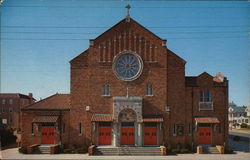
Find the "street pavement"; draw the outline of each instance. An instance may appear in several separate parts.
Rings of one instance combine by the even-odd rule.
[[[56,154],[52,155],[48,154],[23,154],[19,153],[17,148],[6,149],[1,151],[0,152],[0,159],[84,159],[102,159],[106,160],[108,159],[113,160],[111,159],[132,160],[184,160],[250,160],[249,144],[245,141],[233,141],[231,138],[229,141],[229,145],[235,150],[234,154],[181,154],[176,155],[158,156],[88,156],[88,154]]]

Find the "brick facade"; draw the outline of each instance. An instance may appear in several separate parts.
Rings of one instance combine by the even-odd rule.
[[[35,101],[31,93],[28,95],[21,94],[17,93],[1,93],[0,96],[0,124],[2,124],[4,120],[5,121],[8,122],[5,124],[13,128],[20,129],[21,129],[21,121],[20,114],[21,108],[22,108],[27,105],[34,103]]]
[[[221,76],[213,77],[207,73],[203,73],[196,77],[185,77],[185,61],[166,47],[166,40],[161,39],[142,26],[132,19],[124,19],[95,39],[90,41],[90,45],[88,49],[70,61],[71,69],[71,79],[69,99],[70,99],[70,111],[65,111],[61,120],[66,122],[66,136],[61,139],[60,144],[67,143],[73,145],[85,145],[89,146],[93,144],[98,145],[98,127],[102,122],[91,121],[94,114],[118,116],[121,113],[115,113],[114,107],[114,97],[122,97],[127,101],[123,107],[133,110],[133,106],[125,106],[130,104],[130,99],[142,99],[142,114],[134,110],[137,115],[144,117],[151,116],[152,122],[157,123],[157,145],[175,145],[179,143],[183,144],[196,145],[200,143],[197,138],[199,135],[198,131],[200,126],[204,125],[211,129],[211,145],[220,145],[227,144],[228,134],[227,124],[228,84],[226,78]],[[143,62],[143,69],[141,75],[136,79],[132,81],[125,81],[121,80],[114,74],[113,61],[118,54],[125,50],[136,52],[141,58]],[[24,129],[23,135],[28,135],[25,139],[23,145],[30,145],[34,143],[39,143],[39,133],[30,134],[30,122],[37,113],[42,113],[42,111],[33,111],[33,112],[26,110],[23,114]],[[138,139],[143,139],[144,129],[147,124],[137,118],[135,128],[135,135],[137,140],[136,145],[145,145]],[[120,142],[120,132],[121,122],[115,122],[110,122],[112,129],[112,144],[115,145]],[[200,124],[195,119],[195,117],[210,117],[217,118],[219,122]],[[209,91],[210,97],[209,101],[202,103],[199,100],[201,90]],[[110,86],[110,94],[106,96],[101,95],[104,84]],[[146,95],[146,88],[148,84],[152,85],[153,91],[153,95]],[[79,126],[82,127],[80,135],[79,131]],[[156,117],[160,117],[164,121],[161,121]],[[205,106],[205,110],[200,108]],[[183,127],[184,132],[180,131]]]

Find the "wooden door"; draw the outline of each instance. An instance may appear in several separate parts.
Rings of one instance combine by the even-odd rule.
[[[148,127],[146,128],[144,128],[144,145],[157,145],[157,128],[155,127],[150,128]]]
[[[111,145],[111,128],[109,127],[100,127],[99,130],[99,135],[98,139],[99,141],[99,145]]]
[[[199,133],[198,138],[198,144],[211,144],[211,128],[199,128],[198,131],[198,135]]]
[[[41,128],[42,138],[42,142],[40,143],[45,144],[55,144],[55,131],[56,131],[54,127],[43,127]]]
[[[135,143],[134,128],[121,128],[121,145],[134,145]]]

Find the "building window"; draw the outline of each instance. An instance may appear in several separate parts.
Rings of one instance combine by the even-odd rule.
[[[10,99],[9,102],[9,104],[13,104],[13,99]]]
[[[173,127],[173,136],[176,136],[176,124],[174,124]]]
[[[6,100],[4,99],[2,99],[2,104],[6,104]]]
[[[79,136],[83,135],[82,134],[82,126],[80,122],[79,124]]]
[[[153,96],[153,88],[152,84],[147,84],[146,89],[146,96]]]
[[[9,113],[12,113],[13,112],[13,108],[9,108]]]
[[[103,85],[102,91],[102,95],[105,96],[110,96],[110,86],[108,85]]]
[[[219,126],[218,132],[220,136],[222,133],[221,123],[220,125],[219,123],[218,128]]]
[[[34,126],[32,122],[31,125],[31,134],[34,135]]]
[[[180,124],[179,123],[176,127],[177,132],[176,130],[177,137],[178,136],[183,136],[184,134],[184,125]]]
[[[66,132],[65,131],[65,123],[62,122],[62,129],[61,127],[62,130],[61,131],[64,136]]]
[[[211,91],[209,90],[202,90],[200,91],[199,102],[205,103],[212,102],[211,93]]]
[[[192,124],[189,124],[189,136],[193,135],[192,134]]]
[[[248,123],[248,119],[245,119],[245,123]]]
[[[11,124],[13,120],[12,121],[12,116],[10,116],[9,119],[9,123]]]

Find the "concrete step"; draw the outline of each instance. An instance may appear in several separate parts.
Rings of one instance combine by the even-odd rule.
[[[204,153],[213,154],[219,154],[219,152],[216,147],[204,147]]]
[[[112,147],[105,148],[107,147],[101,148],[103,147],[97,147],[94,152],[94,155],[108,155],[110,156],[115,155],[113,156],[117,155],[138,156],[142,156],[144,155],[146,156],[159,155],[157,156],[161,155],[161,151],[159,147],[118,147],[110,148]]]

